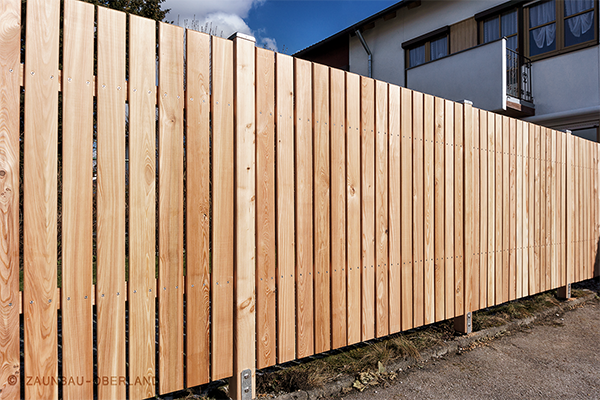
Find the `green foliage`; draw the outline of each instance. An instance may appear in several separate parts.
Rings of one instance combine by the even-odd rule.
[[[157,21],[162,21],[170,9],[162,9],[162,3],[166,0],[83,0],[85,1],[100,6],[122,11],[147,18],[153,19]]]

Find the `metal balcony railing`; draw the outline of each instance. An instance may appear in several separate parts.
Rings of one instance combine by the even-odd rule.
[[[507,94],[521,100],[533,103],[533,99],[531,87],[531,60],[511,49],[507,48]]]

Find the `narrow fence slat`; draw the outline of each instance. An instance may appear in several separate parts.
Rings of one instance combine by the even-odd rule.
[[[276,293],[275,278],[276,274],[275,219],[275,162],[274,113],[275,57],[273,51],[256,48],[256,226],[256,304],[257,368],[263,368],[274,365],[276,361]]]
[[[401,200],[401,156],[400,152],[401,132],[401,90],[399,86],[389,85],[389,127],[388,131],[389,141],[389,216],[389,323],[390,333],[395,333],[401,330],[401,238],[401,219],[402,215]]]
[[[553,287],[557,289],[560,285],[561,250],[560,244],[561,240],[561,216],[562,210],[560,198],[561,188],[561,174],[560,163],[562,148],[561,138],[562,136],[561,132],[554,131],[554,136],[556,144],[555,147],[556,149],[554,161],[554,173],[555,177],[554,182],[554,197],[556,205],[554,242],[555,256],[554,266]]]
[[[516,141],[516,182],[517,186],[516,191],[516,256],[516,297],[519,298],[523,297],[523,221],[523,138],[523,123],[521,120],[517,120]]]
[[[496,305],[502,303],[504,275],[503,272],[503,259],[502,248],[504,231],[503,233],[503,154],[504,150],[503,145],[503,125],[502,116],[495,114],[495,147],[496,145],[495,157],[495,238],[494,242],[495,252],[494,300]]]
[[[552,168],[553,148],[552,131],[546,127],[545,131],[546,139],[546,186],[545,184],[546,202],[547,206],[545,215],[546,219],[545,240],[545,289],[548,290],[552,288],[551,281],[552,255],[551,247],[552,229],[552,223],[554,210],[552,198]]]
[[[481,157],[480,146],[480,128],[479,109],[473,108],[472,115],[472,132],[473,167],[473,195],[472,204],[473,214],[472,250],[473,263],[471,272],[472,306],[472,311],[480,310],[480,214],[481,210],[480,195],[480,161]]]
[[[82,377],[82,385],[63,385],[63,399],[93,399],[94,362],[93,355],[92,266],[93,259],[92,226],[93,193],[92,188],[93,118],[93,95],[92,89],[94,58],[94,6],[85,3],[69,0],[64,2],[63,77],[67,82],[63,87],[63,132],[63,164],[62,261],[62,288],[61,295],[63,347],[62,374],[66,379]]]
[[[546,158],[546,141],[545,128],[541,127],[539,132],[540,138],[540,186],[539,190],[540,198],[540,232],[539,247],[540,255],[539,278],[539,291],[542,292],[546,290],[545,279],[545,266],[546,262],[545,241],[546,217],[547,209],[547,205],[545,193],[546,188],[545,184],[546,170],[546,166],[545,162]]]
[[[362,224],[361,228],[362,236],[362,275],[361,297],[362,301],[362,341],[371,340],[375,335],[374,329],[375,313],[375,273],[374,269],[375,259],[375,220],[374,216],[375,210],[375,154],[374,131],[374,116],[375,110],[374,105],[375,97],[373,79],[361,77],[361,184],[361,206]]]
[[[338,348],[346,346],[347,342],[346,303],[346,271],[347,267],[346,258],[346,169],[345,110],[345,76],[343,71],[335,69],[330,69],[330,78],[331,118],[330,122],[331,138],[331,252],[332,256],[331,263],[331,300],[332,348]]]
[[[574,270],[574,229],[575,225],[574,220],[575,209],[574,164],[574,147],[573,138],[571,134],[567,132],[565,136],[566,140],[566,183],[564,191],[565,191],[566,203],[566,253],[565,276],[565,285],[572,283]]]
[[[345,124],[346,100],[345,79],[343,71],[331,69],[331,119],[330,123],[331,135],[331,340],[331,344],[334,349],[346,346],[347,342],[346,306],[346,197],[346,128]]]
[[[375,87],[375,131],[374,135],[375,143],[375,255],[376,259],[375,278],[375,337],[381,337],[389,334],[389,256],[388,252],[389,228],[389,222],[388,187],[389,183],[388,172],[388,129],[388,83],[377,81]]]
[[[551,221],[551,228],[549,241],[551,258],[550,271],[550,288],[552,289],[556,288],[556,268],[557,264],[556,249],[556,237],[557,231],[556,226],[558,211],[556,199],[556,159],[557,147],[556,140],[557,142],[556,130],[550,130],[551,145],[550,170],[550,194],[551,198],[550,202],[551,206],[551,212],[549,216]]]
[[[358,343],[361,339],[361,313],[356,311],[361,309],[361,298],[360,294],[361,282],[361,206],[360,143],[360,79],[358,75],[346,73],[346,140],[347,152],[346,156],[347,192],[347,325],[347,339],[348,345]]]
[[[435,223],[434,228],[434,247],[435,251],[434,258],[434,277],[435,295],[434,299],[435,309],[435,322],[445,319],[445,231],[444,227],[445,219],[445,138],[444,130],[445,126],[444,115],[445,117],[444,100],[436,96],[434,104],[435,129],[434,134],[435,145],[434,150],[434,178],[435,200],[434,208],[435,212],[434,219]]]
[[[454,146],[455,142],[454,135],[455,131],[454,124],[454,103],[445,99],[445,220],[444,224],[445,236],[445,313],[446,320],[455,316],[455,286],[454,277],[455,255],[455,234],[454,230],[455,224],[455,167],[454,163],[455,157],[455,153]]]
[[[495,281],[496,271],[495,259],[496,219],[496,208],[495,204],[496,198],[496,186],[495,182],[496,178],[496,159],[495,154],[497,153],[495,139],[495,119],[493,113],[488,112],[487,117],[488,166],[488,224],[487,247],[488,251],[487,256],[487,302],[488,306],[495,305]]]
[[[510,208],[509,239],[509,265],[508,290],[509,300],[514,300],[516,297],[516,245],[517,199],[516,197],[517,193],[517,182],[516,177],[517,171],[516,156],[517,146],[516,123],[516,119],[510,119],[509,126],[509,158],[510,168],[509,172]]]
[[[210,220],[211,210],[210,187],[210,79],[210,35],[188,30],[186,40],[186,122],[186,227],[186,315],[191,316],[186,319],[186,383],[188,387],[204,384],[210,381],[210,300],[211,296],[210,265],[211,250],[210,245]],[[146,278],[150,284],[150,273],[154,271],[154,265],[147,264]],[[147,147],[148,160],[154,148],[150,142],[145,142]],[[149,261],[152,248],[148,246],[145,252]],[[147,321],[148,327],[154,327],[154,321]],[[149,63],[152,59],[153,53],[148,58]],[[152,82],[147,80],[145,87]]]
[[[540,246],[541,220],[540,221],[541,194],[540,190],[541,190],[540,184],[541,180],[540,169],[541,146],[540,137],[540,127],[536,125],[533,130],[535,146],[534,151],[534,190],[535,194],[534,205],[534,225],[535,229],[534,240],[534,273],[533,277],[534,283],[534,293],[540,293],[540,282],[539,278],[540,274],[540,259],[541,255]]]
[[[295,133],[296,187],[296,300],[297,359],[314,354],[313,307],[313,218],[312,212],[313,204],[313,173],[312,169],[313,151],[311,114],[312,110],[312,78],[311,63],[295,58],[295,77],[294,81],[296,129]]]
[[[464,137],[463,141],[464,155],[464,258],[464,315],[466,315],[473,310],[473,287],[471,279],[474,267],[473,241],[475,237],[474,228],[475,223],[473,210],[476,206],[474,188],[474,176],[475,172],[474,168],[473,123],[473,109],[471,103],[465,102],[463,106],[463,117]]]
[[[424,253],[424,323],[429,324],[435,322],[435,277],[434,273],[435,257],[435,248],[434,235],[435,225],[434,202],[435,186],[434,165],[435,161],[434,156],[435,127],[434,100],[433,96],[424,95],[424,136],[423,140],[424,146]]]
[[[233,373],[233,250],[234,245],[233,216],[234,175],[233,148],[234,144],[233,127],[233,42],[212,36],[211,41],[212,59],[211,63],[212,79],[211,108],[212,134],[212,241],[211,301],[211,379],[215,380],[230,377]]]
[[[126,372],[125,326],[125,200],[126,146],[125,106],[126,96],[125,84],[126,30],[126,13],[98,7],[97,38],[98,53],[97,112],[98,129],[97,140],[98,187],[97,192],[97,273],[96,296],[97,318],[98,376],[124,377],[117,385],[98,385],[98,399],[125,398],[126,388],[125,380]]]
[[[579,214],[580,210],[579,199],[579,145],[578,138],[572,135],[571,134],[572,147],[573,181],[573,191],[572,189],[573,197],[573,239],[572,244],[573,260],[572,265],[573,269],[572,274],[573,282],[579,281],[579,271],[580,267],[579,256]]]
[[[276,160],[277,194],[277,326],[277,353],[278,362],[283,363],[294,359],[296,352],[295,319],[295,243],[294,170],[294,116],[293,101],[294,91],[293,58],[279,53],[276,56],[276,106],[277,122],[276,127],[277,143]]]
[[[487,130],[488,122],[487,111],[480,110],[479,130],[480,148],[481,146],[480,157],[480,234],[479,238],[480,246],[480,294],[479,302],[480,308],[484,308],[488,306],[488,298],[487,294],[488,288],[487,275],[488,253],[488,223],[489,219],[488,208],[488,192],[489,188],[488,183],[489,176],[488,169],[489,156],[488,139],[488,134]]]
[[[3,387],[2,396],[6,399],[18,399],[22,397],[20,390],[20,325],[19,310],[20,306],[19,291],[19,216],[20,192],[19,185],[20,151],[19,147],[20,133],[20,84],[19,80],[21,36],[21,2],[16,0],[6,0],[0,6],[0,41],[2,45],[0,52],[0,86],[2,94],[0,98],[0,166],[3,176],[0,182],[0,190],[4,195],[0,209],[0,289],[1,294],[0,303],[0,386]],[[12,375],[17,378],[16,384],[8,386],[8,380]]]
[[[528,267],[528,283],[529,281],[528,292],[530,296],[536,294],[535,285],[535,272],[534,268],[535,258],[534,252],[535,220],[535,200],[536,196],[535,189],[535,148],[534,125],[529,123],[528,132],[529,149],[528,154],[529,176],[528,199],[528,224]]]
[[[523,123],[523,130],[522,134],[523,138],[523,150],[522,154],[523,174],[522,201],[523,223],[523,229],[522,238],[523,242],[522,247],[522,288],[523,298],[530,295],[533,293],[529,293],[529,253],[528,249],[529,245],[529,204],[528,200],[529,194],[529,161],[528,157],[529,151],[529,123]]]
[[[455,296],[455,316],[465,315],[464,301],[465,297],[464,292],[464,269],[465,261],[464,252],[465,248],[464,243],[465,238],[464,234],[465,226],[464,228],[465,196],[464,189],[465,173],[464,169],[465,161],[464,151],[463,104],[454,104],[454,124],[455,128],[454,133],[455,163],[455,185],[454,189],[455,197],[455,247],[454,251],[455,257],[455,265],[454,272],[455,286],[454,290]]]
[[[506,303],[509,299],[510,265],[510,220],[510,118],[503,115],[502,120],[502,208],[502,267],[501,301]]]
[[[569,212],[569,206],[567,202],[567,194],[570,189],[570,183],[568,180],[568,134],[563,132],[561,135],[561,162],[560,166],[561,172],[561,184],[560,188],[561,208],[561,238],[560,243],[561,251],[560,274],[560,286],[565,286],[567,283],[567,265],[568,261],[567,254],[568,246],[567,242],[569,228],[568,221],[570,217]]]
[[[401,90],[401,133],[402,137],[401,142],[401,209],[403,210],[401,222],[401,239],[402,243],[401,247],[402,267],[401,286],[402,306],[402,330],[407,330],[413,328],[413,304],[412,295],[413,285],[412,238],[413,220],[412,209],[413,205],[412,196],[412,159],[413,155],[412,106],[412,91],[403,87]]]
[[[331,251],[330,234],[330,137],[329,124],[329,68],[319,64],[313,64],[313,113],[312,117],[313,129],[314,157],[314,255],[315,274],[314,278],[315,330],[315,353],[327,352],[331,347],[331,311],[330,274]]]
[[[413,102],[412,106],[413,126],[413,194],[412,198],[413,202],[412,206],[413,214],[413,318],[414,326],[417,327],[424,325],[424,145],[423,141],[424,129],[424,94],[417,92],[412,92]]]

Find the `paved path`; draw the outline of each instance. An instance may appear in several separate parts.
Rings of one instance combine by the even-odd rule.
[[[594,300],[579,308],[535,323],[531,327],[493,341],[487,345],[464,353],[428,362],[421,367],[400,372],[398,378],[388,387],[373,387],[361,393],[354,391],[341,397],[345,400],[404,399],[600,399],[600,301]]]

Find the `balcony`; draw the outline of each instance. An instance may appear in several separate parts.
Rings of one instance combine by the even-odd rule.
[[[459,102],[466,100],[472,101],[475,107],[515,117],[523,117],[535,115],[531,81],[531,61],[527,58],[506,47],[506,40],[502,39],[497,41],[474,47],[406,70],[406,87]]]

